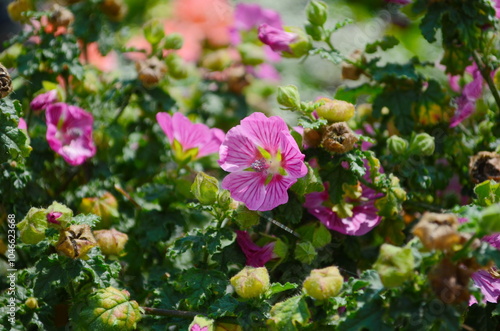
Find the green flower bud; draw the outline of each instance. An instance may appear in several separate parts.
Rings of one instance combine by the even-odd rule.
[[[417,155],[428,156],[432,155],[434,153],[435,147],[434,137],[433,137],[426,133],[420,133],[416,135],[411,139],[410,146],[410,153]]]
[[[181,49],[184,43],[184,39],[183,39],[182,35],[181,35],[177,33],[172,33],[168,35],[167,35],[164,40],[165,41],[164,48],[170,50],[176,50]]]
[[[227,190],[219,190],[217,197],[217,202],[220,208],[226,210],[230,209],[231,203],[232,205],[233,200],[231,197],[230,192]]]
[[[243,43],[237,46],[239,52],[241,56],[242,63],[245,65],[252,65],[250,66],[258,65],[264,62],[266,58],[265,54],[262,47],[252,43]]]
[[[38,308],[39,307],[37,299],[33,297],[28,297],[30,298],[26,299],[25,304],[27,307],[33,310]]]
[[[260,216],[258,212],[249,210],[247,207],[242,204],[240,205],[239,205],[236,211],[235,221],[239,226],[242,230],[248,229],[260,223]]]
[[[374,265],[374,269],[379,273],[383,285],[388,288],[400,286],[404,282],[412,278],[414,266],[414,258],[410,248],[403,248],[387,244],[382,244],[380,251],[379,256]]]
[[[165,36],[163,25],[159,20],[155,19],[156,20],[151,20],[144,25],[143,27],[144,35],[146,39],[150,44],[155,45],[159,44],[160,42]]]
[[[128,235],[124,233],[118,231],[114,229],[108,230],[101,230],[93,231],[93,234],[103,254],[107,256],[111,255],[116,256],[122,256],[124,248],[128,240]]]
[[[20,237],[23,243],[28,244],[36,244],[44,239],[45,239],[45,232],[48,227],[47,213],[46,209],[41,209],[32,207],[28,212],[28,213],[25,217],[17,226],[20,232]]]
[[[308,295],[312,297],[317,300],[325,300],[336,296],[340,291],[342,287],[343,283],[343,278],[340,273],[338,268],[334,266],[331,266],[326,268],[320,269],[316,269],[312,270],[309,276],[304,280],[303,287],[304,292]]]
[[[168,73],[172,78],[177,79],[183,79],[187,77],[188,73],[186,65],[180,56],[174,53],[170,53],[166,58],[166,62],[168,69]]]
[[[47,208],[47,219],[49,227],[62,228],[66,228],[71,220],[73,216],[73,211],[65,205],[55,201]]]
[[[91,248],[97,246],[97,242],[92,234],[90,227],[86,224],[82,225],[72,225],[65,229],[60,231],[60,235],[58,243],[56,245],[56,250],[64,255],[73,259],[80,258],[84,260],[88,258],[87,255]]]
[[[305,26],[305,30],[308,35],[311,36],[312,39],[316,41],[320,41],[323,40],[324,36],[323,30],[319,27],[320,26],[310,24],[306,24]]]
[[[328,11],[328,7],[324,2],[320,1],[312,0],[314,1],[310,1],[306,8],[307,17],[309,22],[313,25],[318,26],[322,26],[326,22],[328,14],[327,9]]]
[[[267,291],[270,286],[270,281],[269,274],[266,268],[264,267],[255,268],[250,266],[247,266],[237,274],[230,279],[231,284],[234,288],[237,294],[241,297],[246,299],[258,297],[262,294]]]
[[[322,98],[317,101],[324,103],[315,109],[319,117],[324,118],[330,122],[346,122],[354,116],[355,109],[354,105],[348,102],[340,100],[334,100],[327,98]]]
[[[137,302],[130,299],[130,295],[128,291],[124,290],[121,291],[113,287],[109,287],[104,289],[99,289],[81,301],[74,304],[71,309],[70,314],[71,323],[75,331],[100,330],[119,331],[136,329],[137,322],[141,320],[141,311]]]
[[[213,319],[210,319],[201,315],[197,315],[192,322],[188,328],[188,330],[198,331],[213,331],[215,322]]]
[[[277,100],[279,104],[288,109],[300,109],[301,105],[300,95],[297,87],[293,85],[282,86],[278,87]]]
[[[191,191],[194,195],[200,202],[201,204],[206,205],[210,205],[214,204],[217,199],[217,195],[219,190],[219,184],[217,179],[204,173],[205,172],[199,172],[196,177],[191,187]]]
[[[287,32],[296,33],[297,37],[295,41],[289,45],[291,52],[282,52],[281,55],[285,57],[292,58],[299,58],[309,53],[309,50],[313,47],[309,36],[305,32],[305,31],[297,27],[286,27],[283,29]]]
[[[80,212],[86,214],[91,213],[100,216],[101,220],[98,225],[99,228],[108,228],[117,220],[119,216],[118,207],[118,202],[114,196],[110,192],[106,192],[99,197],[93,197],[83,198],[81,203],[79,207]]]
[[[405,153],[408,148],[409,144],[408,141],[403,138],[399,137],[400,136],[393,135],[388,139],[387,144],[390,152],[394,155],[401,155]]]
[[[481,217],[478,221],[479,226],[486,234],[490,234],[500,232],[500,204],[496,204],[489,207],[482,211]]]

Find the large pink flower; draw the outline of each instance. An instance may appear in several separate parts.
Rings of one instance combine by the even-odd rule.
[[[261,247],[254,243],[251,239],[249,235],[246,231],[236,231],[237,237],[237,242],[246,257],[246,265],[254,267],[262,267],[269,261],[273,258],[273,250],[276,242],[271,242]]]
[[[225,171],[232,172],[222,180],[222,188],[230,190],[233,199],[243,202],[251,210],[267,211],[287,202],[288,198],[287,189],[307,173],[307,168],[303,162],[304,156],[300,151],[285,122],[280,117],[274,116],[269,118],[261,113],[254,113],[241,121],[240,125],[234,127],[228,132],[224,141],[220,148],[220,158],[219,163]]]
[[[51,148],[63,157],[65,161],[74,166],[80,165],[87,159],[95,155],[96,148],[92,139],[92,131],[93,119],[92,115],[81,108],[63,103],[56,103],[48,106],[46,110],[46,119],[47,127],[46,138]]]
[[[31,109],[36,110],[43,110],[47,108],[50,105],[58,101],[58,97],[57,90],[54,89],[44,93],[37,96],[31,101],[30,105]]]
[[[308,212],[317,218],[329,229],[348,235],[360,236],[365,234],[371,230],[380,223],[381,218],[378,214],[378,210],[375,206],[375,200],[384,195],[363,184],[358,184],[357,189],[361,189],[361,194],[358,198],[352,197],[347,199],[346,203],[352,206],[352,216],[347,216],[341,217],[337,212],[333,210],[334,206],[330,201],[328,191],[328,183],[325,183],[325,190],[321,192],[314,192],[306,195],[305,200],[304,207],[307,208]],[[364,179],[369,180],[368,170]]]
[[[181,113],[177,112],[172,116],[164,111],[156,115],[157,121],[169,139],[174,156],[179,161],[184,161],[190,159],[196,159],[217,152],[224,138],[224,132],[216,128],[211,129],[205,125],[200,123],[193,123],[185,116]]]

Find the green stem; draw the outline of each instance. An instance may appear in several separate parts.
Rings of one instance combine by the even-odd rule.
[[[175,317],[186,318],[191,319],[198,315],[201,315],[206,316],[206,314],[198,312],[184,311],[174,310],[170,310],[155,308],[145,307],[141,307],[144,311],[146,315],[166,316],[171,317]]]
[[[444,209],[438,206],[426,203],[409,200],[408,200],[403,203],[406,205],[407,205],[421,209],[423,209],[426,211],[431,211],[438,212],[440,213],[444,211]]]
[[[116,115],[112,122],[111,122],[109,126],[110,126],[116,123],[121,115],[122,115],[125,109],[129,103],[132,95],[134,92],[133,88],[129,93],[126,94],[125,98]]]
[[[486,82],[492,94],[499,109],[500,111],[500,95],[495,85],[490,76],[490,72],[484,64],[480,57],[478,53],[474,51],[472,54],[475,62],[483,78]]]

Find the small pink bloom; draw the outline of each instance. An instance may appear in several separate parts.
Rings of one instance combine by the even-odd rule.
[[[283,29],[273,27],[267,24],[261,24],[258,29],[258,36],[261,41],[265,44],[271,47],[272,50],[276,52],[283,52],[281,51],[291,52],[290,44],[296,41],[298,37],[297,34],[284,31]]]
[[[375,206],[375,200],[381,197],[383,194],[379,193],[367,186],[360,184],[361,190],[361,197],[354,199],[349,198],[347,202],[353,205],[352,212],[352,216],[343,218],[338,215],[332,208],[335,207],[329,202],[328,183],[325,183],[325,190],[321,192],[314,192],[306,195],[304,206],[307,208],[308,212],[317,218],[328,228],[347,235],[361,236],[372,230],[376,226],[380,223],[381,218],[378,214],[378,210]],[[369,180],[368,170],[364,179]]]
[[[27,125],[26,121],[22,118],[19,118],[18,128],[22,130],[27,130]]]
[[[246,265],[254,267],[262,267],[269,261],[273,258],[273,251],[275,244],[274,242],[269,243],[261,247],[255,244],[251,239],[249,235],[246,231],[236,231],[237,237],[237,242],[246,257]]]
[[[185,116],[181,113],[177,112],[172,116],[164,111],[155,115],[160,126],[167,136],[170,142],[174,154],[177,159],[181,161],[185,160],[189,157],[196,159],[217,152],[224,138],[224,132],[216,128],[211,129],[205,125],[200,123],[194,124]]]
[[[300,151],[285,122],[280,117],[274,116],[269,118],[261,113],[254,113],[241,121],[240,125],[232,128],[227,134],[225,139],[220,148],[220,158],[219,163],[224,171],[232,172],[222,180],[222,188],[230,190],[232,198],[243,203],[251,210],[267,211],[287,202],[288,198],[287,190],[301,177],[306,176],[307,168],[303,162],[304,156]]]
[[[65,161],[74,166],[80,165],[87,159],[95,155],[96,149],[92,139],[92,131],[93,119],[92,115],[81,108],[63,103],[55,103],[47,107],[46,112],[46,117],[47,129],[46,138],[51,148],[63,157]]]
[[[63,214],[60,212],[49,212],[46,217],[48,222],[51,223],[56,224],[60,224],[60,222],[56,220]]]
[[[208,326],[202,327],[198,324],[194,324],[191,328],[190,331],[208,331]]]
[[[39,95],[34,98],[30,104],[31,109],[36,110],[43,110],[47,108],[50,105],[58,101],[57,90],[51,90],[47,92]]]
[[[474,65],[467,68],[467,71],[471,73],[473,77],[473,81],[465,85],[462,91],[462,95],[456,99],[457,108],[455,111],[455,113],[450,122],[450,127],[454,127],[458,125],[463,121],[469,117],[475,110],[476,104],[477,99],[481,96],[482,92],[483,79],[479,70],[476,65]]]

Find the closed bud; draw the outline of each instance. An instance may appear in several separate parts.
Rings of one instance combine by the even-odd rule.
[[[66,228],[73,216],[73,211],[65,205],[55,201],[46,209],[47,214],[46,216],[49,227],[62,228]]]
[[[323,40],[324,36],[323,30],[318,26],[316,25],[310,24],[306,24],[305,26],[305,30],[308,35],[311,36],[312,39],[316,41],[320,41]]]
[[[0,99],[7,97],[13,90],[11,77],[7,69],[0,63]]]
[[[458,230],[458,220],[454,214],[441,214],[426,212],[417,224],[412,231],[421,241],[426,248],[430,249],[434,249],[447,251],[452,250],[454,245],[462,243],[462,238]]]
[[[394,155],[403,155],[407,150],[409,145],[408,141],[403,138],[399,137],[400,136],[393,135],[388,139],[387,144],[390,152]]]
[[[80,212],[86,214],[91,213],[100,216],[101,220],[98,225],[99,228],[109,228],[114,221],[119,217],[118,206],[118,202],[114,196],[109,192],[105,192],[104,194],[98,197],[91,197],[83,198],[81,203],[79,207]]]
[[[45,239],[45,232],[48,228],[47,215],[46,209],[41,209],[32,207],[28,212],[28,213],[25,217],[17,226],[20,232],[20,237],[22,242],[26,244],[36,244],[44,239]]]
[[[124,0],[103,0],[100,7],[102,12],[107,16],[108,16],[111,21],[115,21],[116,22],[120,21],[124,18],[126,14],[128,9],[126,5],[123,1]]]
[[[62,27],[67,27],[74,22],[74,16],[72,12],[66,8],[56,4],[53,5],[51,16],[50,14],[49,18],[49,22],[54,25],[55,28]]]
[[[249,65],[253,66],[258,65],[262,63],[266,60],[266,56],[262,47],[252,43],[241,43],[237,48],[241,56],[241,60],[244,65]]]
[[[168,69],[168,73],[172,78],[179,79],[183,79],[187,77],[188,73],[186,65],[180,56],[176,54],[172,53],[166,57],[166,62]]]
[[[312,270],[309,276],[304,280],[303,287],[304,292],[308,295],[312,297],[317,300],[326,300],[330,298],[334,297],[339,294],[343,284],[343,278],[340,273],[338,268],[334,266],[331,266],[326,268],[320,269],[316,269]]]
[[[213,331],[214,329],[214,325],[215,321],[206,317],[201,315],[197,315],[189,326],[188,329],[190,331]]]
[[[426,133],[419,133],[413,137],[410,142],[410,153],[417,155],[428,156],[432,155],[434,153],[435,147],[434,137],[433,137]]]
[[[86,224],[82,225],[72,225],[65,229],[60,231],[60,235],[58,243],[56,245],[56,250],[64,255],[73,259],[80,258],[85,260],[87,258],[86,254],[94,247],[98,245],[92,233],[90,227]]]
[[[164,77],[167,70],[165,63],[160,60],[156,57],[151,58],[143,61],[136,62],[136,68],[138,75],[138,79],[142,82],[144,86],[148,88],[153,87],[159,83]]]
[[[327,98],[322,98],[318,100],[321,105],[315,109],[318,115],[319,116],[331,122],[346,122],[354,116],[355,110],[354,105],[348,102],[340,100],[334,100]]]
[[[95,238],[103,254],[107,256],[122,256],[124,248],[128,240],[128,235],[119,231],[114,229],[108,230],[101,230],[93,231],[94,238]]]
[[[296,36],[293,42],[289,44],[290,52],[286,51],[281,53],[282,56],[290,58],[299,58],[303,56],[308,54],[312,47],[312,44],[310,38],[305,31],[297,27],[285,27],[284,30],[289,33],[295,34]]]
[[[324,2],[320,1],[312,0],[314,1],[310,1],[306,8],[307,17],[309,22],[313,25],[318,26],[322,26],[326,22],[328,14],[328,7]]]
[[[168,50],[177,50],[181,49],[184,43],[184,40],[181,34],[177,33],[171,33],[166,36],[164,40],[164,48]]]
[[[16,0],[12,2],[7,6],[7,11],[10,17],[13,21],[21,22],[23,23],[29,20],[29,18],[22,14],[30,10],[34,10],[34,8],[31,0]]]
[[[230,191],[228,190],[219,190],[218,194],[217,195],[217,202],[220,208],[224,209],[225,210],[230,209],[231,203],[232,205],[233,199],[231,198]]]
[[[481,230],[482,230],[487,234],[500,233],[500,204],[496,204],[489,207],[482,211],[481,216],[482,217],[478,220],[478,224]]]
[[[282,86],[278,87],[277,98],[278,103],[284,107],[292,110],[296,109],[300,109],[301,105],[300,95],[297,87],[293,85]]]
[[[37,299],[33,297],[28,297],[30,298],[26,299],[25,304],[28,308],[33,310],[38,308],[39,307]]]
[[[344,121],[339,123],[334,123],[326,127],[326,129],[322,137],[322,144],[324,148],[328,151],[341,154],[349,151],[353,149],[358,139],[356,135],[348,126]]]
[[[143,28],[145,38],[150,44],[155,45],[159,44],[161,41],[165,36],[163,25],[159,20],[151,20],[145,24]]]
[[[397,287],[403,284],[407,280],[411,279],[414,273],[413,271],[414,267],[414,258],[410,248],[403,248],[387,244],[383,244],[380,249],[378,258],[374,265],[374,268],[378,273],[384,286],[388,288]]]
[[[219,189],[219,184],[217,179],[211,176],[210,176],[203,172],[199,172],[196,177],[191,187],[191,191],[196,198],[198,199],[201,204],[206,205],[211,205],[216,202],[217,196]]]
[[[248,229],[260,223],[260,216],[256,211],[252,211],[242,204],[241,203],[236,210],[235,220],[236,222],[242,230]]]
[[[204,56],[202,60],[202,67],[206,68],[212,71],[221,71],[227,68],[231,65],[232,61],[231,56],[227,49],[220,49],[209,53]]]
[[[113,287],[109,287],[104,289],[100,289],[91,294],[80,301],[77,301],[72,305],[70,313],[70,320],[75,331],[100,330],[118,331],[135,330],[142,316],[138,303],[130,298],[129,292],[125,290],[119,290]]]
[[[246,299],[259,297],[261,294],[265,293],[270,286],[270,280],[268,270],[264,267],[255,268],[253,267],[247,266],[237,274],[230,279],[231,284],[234,288],[237,294],[241,297]]]

